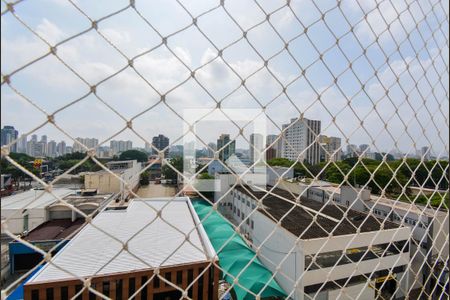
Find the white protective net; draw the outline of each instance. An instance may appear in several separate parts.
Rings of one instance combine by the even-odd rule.
[[[21,198],[21,192],[2,200],[2,300],[24,282],[24,299],[226,299],[230,296],[236,299],[448,299],[448,150],[449,119],[448,48],[448,2],[437,0],[373,1],[367,0],[319,1],[301,0],[141,1],[21,0],[13,2],[2,1],[2,126],[13,125],[26,137],[43,134],[67,140],[81,156],[56,157],[56,144],[23,141],[22,135],[7,139],[2,131],[2,174],[11,173],[16,182],[30,176],[37,188],[31,198]],[[94,171],[119,183],[118,200],[86,208],[60,191],[62,182],[81,173],[85,189],[99,187],[87,179]],[[126,178],[110,161],[112,148],[117,139],[131,140],[156,155]],[[79,226],[46,247],[29,237],[28,227],[35,228],[62,215],[55,206],[72,212],[69,218],[82,220]],[[46,181],[29,160],[40,156],[61,173]],[[182,215],[176,215],[178,198],[187,195],[194,201]],[[152,176],[155,168],[173,182],[159,185]],[[123,209],[130,216],[115,220],[105,212]],[[161,133],[171,137],[168,143],[153,138]],[[193,253],[206,253],[206,261],[196,261]],[[157,203],[139,199],[168,197]],[[94,144],[79,135],[100,138]],[[247,149],[243,156],[236,155],[240,147]],[[220,136],[216,146],[209,143]],[[38,276],[28,277],[39,268]]]

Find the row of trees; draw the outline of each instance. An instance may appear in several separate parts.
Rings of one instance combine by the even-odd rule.
[[[389,194],[399,194],[404,185],[419,185],[434,189],[438,188],[443,190],[448,189],[448,161],[430,161],[422,162],[417,159],[395,160],[386,162],[369,159],[363,159],[360,163],[357,158],[350,158],[327,165],[325,162],[315,165],[296,163],[284,158],[276,158],[268,161],[268,165],[290,167],[294,164],[294,176],[317,177],[320,179],[336,183],[342,183],[348,173],[347,182],[354,185],[365,185],[367,182],[373,193],[380,193],[383,188]]]

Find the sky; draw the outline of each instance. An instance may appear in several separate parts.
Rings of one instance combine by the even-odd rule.
[[[370,144],[373,151],[399,150],[409,152],[427,145],[438,155],[448,151],[449,102],[448,93],[448,9],[446,4],[436,0],[398,1],[343,0],[338,8],[335,1],[291,0],[288,8],[286,1],[266,0],[226,0],[221,7],[220,1],[200,0],[173,0],[135,1],[135,10],[125,1],[40,0],[22,2],[14,6],[16,17],[9,12],[2,15],[1,73],[10,76],[10,85],[1,84],[1,126],[12,125],[21,133],[30,132],[47,120],[46,114],[54,114],[58,129],[50,123],[32,133],[45,134],[51,139],[70,141],[63,131],[72,137],[95,137],[109,146],[109,139],[133,140],[134,146],[142,146],[158,133],[170,137],[172,144],[181,144],[186,127],[182,117],[186,109],[248,109],[249,120],[256,109],[267,116],[267,133],[278,134],[282,125],[299,116],[322,120],[322,134],[341,137],[343,144]],[[196,125],[197,133],[205,143],[215,141],[222,132],[237,136],[241,129],[230,121],[209,119]],[[248,140],[253,128],[250,124],[241,131]],[[246,140],[239,136],[236,146],[246,148]],[[126,122],[131,120],[136,133],[126,128]],[[50,54],[41,59],[56,44],[56,55]],[[91,20],[97,20],[97,30],[93,29]],[[7,7],[2,2],[2,13]]]

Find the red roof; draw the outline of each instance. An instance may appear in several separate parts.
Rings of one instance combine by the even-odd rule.
[[[71,219],[63,219],[51,220],[44,223],[40,225],[28,233],[28,234],[24,239],[28,241],[60,240],[64,239],[84,225],[84,219],[79,218],[72,223]]]

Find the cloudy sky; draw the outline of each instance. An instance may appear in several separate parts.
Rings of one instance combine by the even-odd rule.
[[[436,0],[391,1],[345,0],[337,7],[336,1],[321,1],[293,0],[286,7],[286,1],[266,0],[226,0],[221,7],[220,1],[200,0],[170,0],[136,1],[135,9],[126,1],[89,1],[41,0],[22,2],[14,6],[15,16],[9,12],[1,16],[2,38],[1,75],[10,75],[10,85],[2,84],[1,125],[13,125],[22,133],[30,131],[47,120],[46,115],[56,112],[55,120],[59,127],[73,137],[95,137],[103,141],[124,129],[128,120],[132,120],[135,133],[127,128],[113,139],[131,139],[136,147],[160,133],[169,136],[173,144],[180,144],[184,132],[183,109],[216,109],[219,102],[220,108],[237,109],[248,108],[250,120],[256,108],[267,115],[267,133],[278,134],[283,124],[303,113],[306,118],[321,120],[323,134],[343,137],[343,144],[374,143],[373,149],[388,150],[399,148],[405,152],[428,144],[436,154],[448,150],[448,6]],[[221,133],[239,134],[239,128],[230,121],[208,120],[197,125],[198,135],[206,142],[215,141]],[[34,132],[56,140],[70,140],[50,123]],[[247,138],[253,129],[251,124],[242,131]],[[56,45],[56,56],[48,52],[49,48]],[[240,137],[237,146],[247,147]],[[92,21],[97,21],[97,31],[92,26]],[[96,86],[95,94],[91,93],[91,86]],[[2,13],[7,7],[2,2]]]

